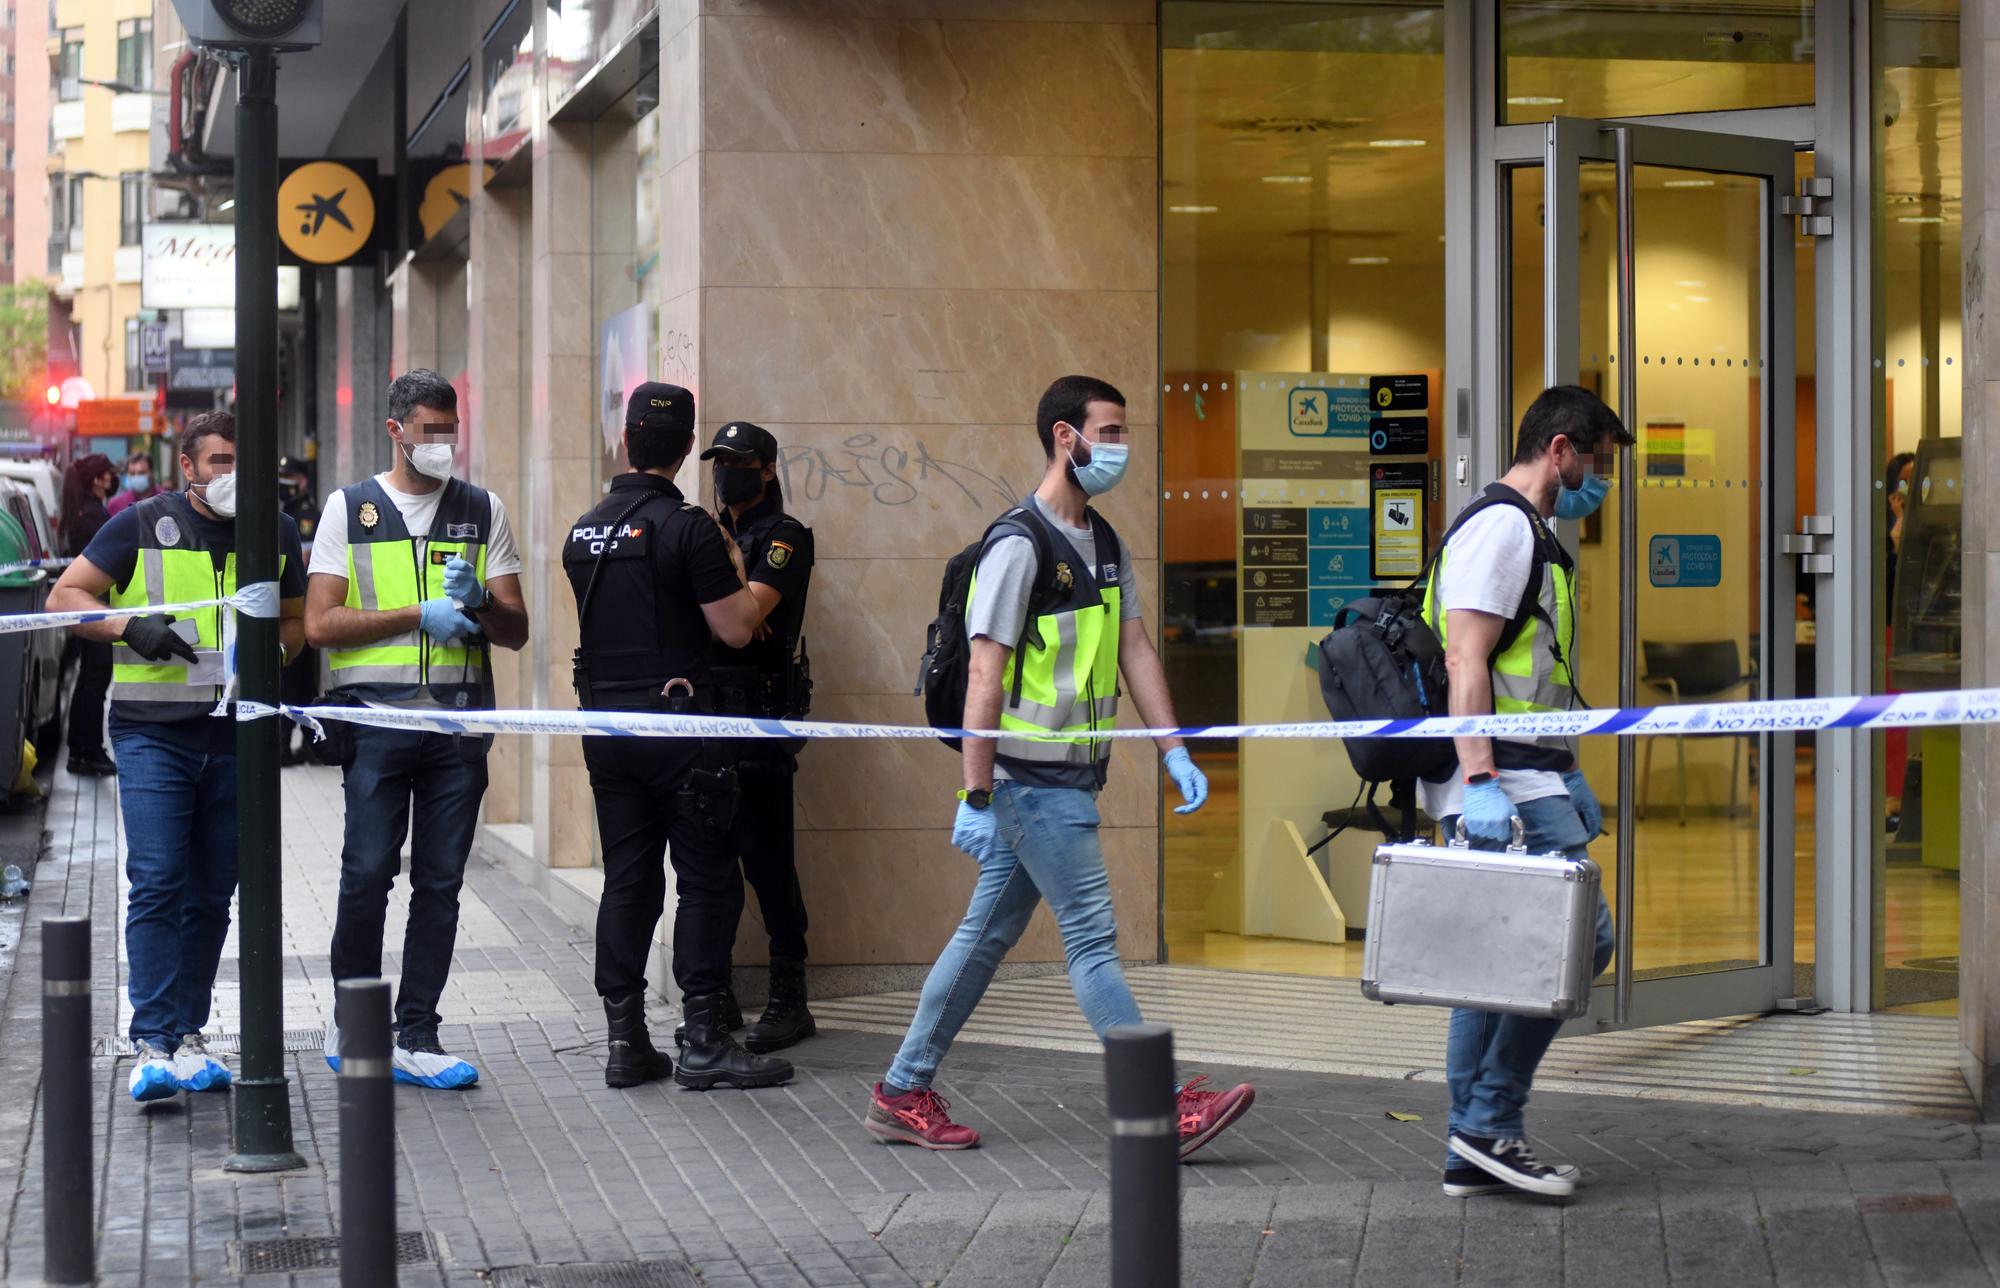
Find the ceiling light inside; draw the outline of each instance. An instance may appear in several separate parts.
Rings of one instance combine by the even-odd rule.
[[[1942,216],[1932,215],[1899,216],[1897,222],[1907,224],[1939,225],[1945,222]]]
[[[1693,279],[1677,279],[1674,284],[1679,287],[1685,288],[1698,289],[1705,288],[1707,284],[1705,280]]]
[[[1513,106],[1555,106],[1563,104],[1565,100],[1561,97],[1537,95],[1523,95],[1519,96],[1511,96],[1506,99],[1507,104]]]
[[[1352,266],[1373,266],[1386,265],[1391,262],[1388,256],[1353,256],[1347,258],[1346,263]]]
[[[1309,185],[1312,181],[1311,176],[1306,175],[1278,174],[1262,176],[1262,183],[1278,185]]]
[[[1212,205],[1174,205],[1168,207],[1169,213],[1184,214],[1215,214],[1218,208]]]
[[[1368,146],[1373,148],[1392,149],[1402,149],[1423,147],[1427,145],[1427,140],[1416,138],[1384,138],[1368,140]]]
[[[1716,181],[1712,179],[1673,179],[1664,181],[1662,185],[1664,188],[1677,189],[1691,189],[1712,188],[1716,186]]]

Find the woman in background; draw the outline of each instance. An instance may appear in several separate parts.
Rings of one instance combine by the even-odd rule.
[[[75,664],[77,671],[68,724],[69,757],[68,768],[71,775],[99,777],[115,774],[117,766],[106,753],[104,737],[105,700],[112,676],[112,644],[83,640],[72,635],[65,650],[64,670]],[[65,474],[57,526],[64,556],[79,556],[109,518],[106,501],[117,489],[118,476],[108,456],[93,454],[72,462]]]

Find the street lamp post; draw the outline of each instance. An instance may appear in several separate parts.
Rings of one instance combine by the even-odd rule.
[[[235,178],[237,245],[236,257],[237,461],[239,508],[235,521],[239,587],[269,586],[268,609],[236,614],[239,700],[276,708],[281,696],[276,584],[280,576],[276,456],[278,404],[277,361],[278,152],[275,50],[253,47],[238,54]],[[280,718],[266,717],[237,723],[242,1065],[235,1092],[235,1152],[225,1163],[228,1170],[250,1172],[289,1170],[306,1165],[294,1148],[282,1037],[282,924],[279,786]]]

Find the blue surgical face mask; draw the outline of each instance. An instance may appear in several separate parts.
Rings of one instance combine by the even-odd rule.
[[[123,483],[125,490],[133,492],[140,492],[145,490],[150,486],[151,480],[150,474],[129,473],[124,476]]]
[[[1078,486],[1089,496],[1099,496],[1113,488],[1123,478],[1128,461],[1129,451],[1125,444],[1098,443],[1091,446],[1091,458],[1081,466],[1077,465],[1072,454],[1070,458],[1071,469]]]
[[[1575,489],[1560,485],[1555,505],[1556,518],[1567,520],[1579,520],[1595,513],[1601,506],[1608,491],[1608,480],[1594,473],[1587,473]]]

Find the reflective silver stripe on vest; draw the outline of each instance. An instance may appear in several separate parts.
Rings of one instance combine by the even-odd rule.
[[[120,702],[212,706],[217,699],[217,686],[212,683],[193,684],[189,683],[117,681],[114,669],[114,679],[108,693],[109,700]],[[163,548],[143,546],[139,551],[138,571],[148,604],[159,605],[167,602]],[[152,666],[162,665],[141,656],[121,640],[113,642],[113,666]]]
[[[1495,701],[1502,697],[1545,710],[1567,710],[1570,705],[1570,689],[1555,680],[1556,660],[1550,648],[1550,637],[1556,633],[1560,619],[1557,581],[1565,575],[1558,565],[1552,562],[1546,565],[1539,601],[1541,613],[1524,627],[1522,638],[1531,660],[1531,674],[1527,676],[1509,674],[1496,669],[1490,673]],[[1560,736],[1503,740],[1554,750],[1575,752],[1576,740]],[[1566,659],[1573,668],[1575,659]]]
[[[424,676],[421,658],[423,642],[420,626],[415,629],[337,652],[351,653],[374,649],[410,648],[419,650],[419,662],[412,664],[381,666],[340,666],[332,669],[336,678],[342,682],[369,682],[422,687]],[[365,611],[381,611],[372,560],[379,543],[364,542],[350,545],[354,574],[355,591],[359,608]],[[424,588],[420,583],[416,591],[421,598]]]

